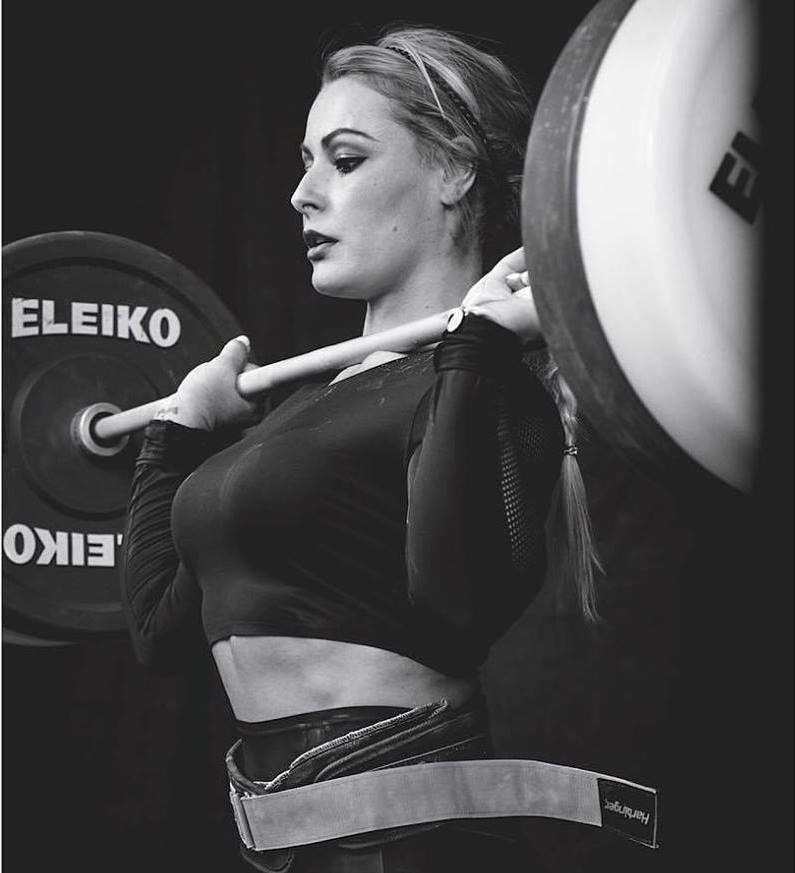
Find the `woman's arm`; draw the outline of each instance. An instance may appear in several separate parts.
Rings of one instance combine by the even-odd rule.
[[[147,666],[173,667],[195,656],[199,646],[206,647],[201,631],[200,608],[201,599],[197,583],[179,560],[171,535],[171,507],[177,490],[182,482],[214,449],[212,435],[205,431],[186,427],[170,421],[151,422],[144,432],[144,442],[136,464],[130,496],[122,550],[122,601],[136,656]]]
[[[240,337],[227,343],[216,358],[198,366],[187,375],[174,395],[164,400],[155,420],[145,430],[143,446],[137,460],[131,489],[122,554],[122,601],[137,658],[147,665],[174,666],[189,660],[206,647],[201,629],[199,588],[186,567],[181,564],[172,540],[171,509],[175,494],[184,479],[208,457],[230,441],[229,425],[248,423],[257,412],[257,404],[240,397],[236,388],[237,375],[247,366],[249,345],[246,337]]]
[[[521,340],[514,333],[485,318],[468,314],[459,330],[445,337],[435,352],[436,381],[417,411],[409,446],[408,483],[407,556],[410,598],[415,606],[460,630],[476,632],[490,643],[516,619],[542,585],[546,564],[544,524],[552,491],[560,471],[564,436],[554,401],[522,362]]]

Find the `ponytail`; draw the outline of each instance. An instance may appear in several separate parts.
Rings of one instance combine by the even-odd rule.
[[[573,592],[577,599],[584,618],[593,625],[600,620],[596,603],[595,569],[603,573],[595,547],[585,488],[577,458],[577,438],[579,426],[577,416],[577,402],[570,388],[563,378],[556,363],[550,356],[543,374],[543,380],[558,408],[565,436],[565,446],[559,479],[553,493],[548,517],[547,530],[550,546],[550,575],[554,581],[561,597]]]

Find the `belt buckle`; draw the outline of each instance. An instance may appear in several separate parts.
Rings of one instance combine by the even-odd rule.
[[[234,784],[230,781],[230,790],[229,794],[235,820],[241,840],[246,847],[250,849],[254,848],[254,841],[248,821],[245,809],[242,803],[242,798]]]

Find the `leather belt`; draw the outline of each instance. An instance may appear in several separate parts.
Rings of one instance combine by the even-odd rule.
[[[355,774],[266,794],[250,794],[231,785],[230,795],[240,836],[245,846],[257,850],[278,849],[330,840],[390,828],[457,819],[539,816],[566,820],[606,828],[652,848],[657,848],[658,796],[655,789],[605,775],[571,767],[529,760],[474,760],[414,764]]]

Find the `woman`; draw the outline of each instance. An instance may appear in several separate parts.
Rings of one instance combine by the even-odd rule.
[[[237,394],[234,381],[247,362],[247,339],[231,340],[215,359],[192,370],[149,425],[134,477],[125,542],[124,596],[136,651],[146,663],[184,658],[200,617],[243,741],[228,758],[232,783],[242,791],[260,793],[401,762],[488,756],[487,720],[476,674],[492,643],[517,619],[542,584],[546,568],[544,525],[561,467],[574,473],[573,410],[558,389],[557,402],[522,361],[523,345],[540,334],[519,249],[482,277],[484,260],[517,235],[520,174],[530,120],[527,97],[502,62],[451,35],[426,28],[389,31],[376,45],[344,48],[327,57],[301,149],[305,172],[291,200],[302,220],[314,288],[322,294],[366,301],[365,335],[464,304],[439,346],[406,356],[384,351],[347,370],[308,381],[240,439],[230,439],[230,429],[252,423],[257,407]],[[513,849],[496,828],[470,822],[416,827],[282,850],[242,852],[261,870],[339,871],[511,870]],[[587,525],[581,515],[569,532],[586,545],[571,553],[586,615],[594,615]]]

